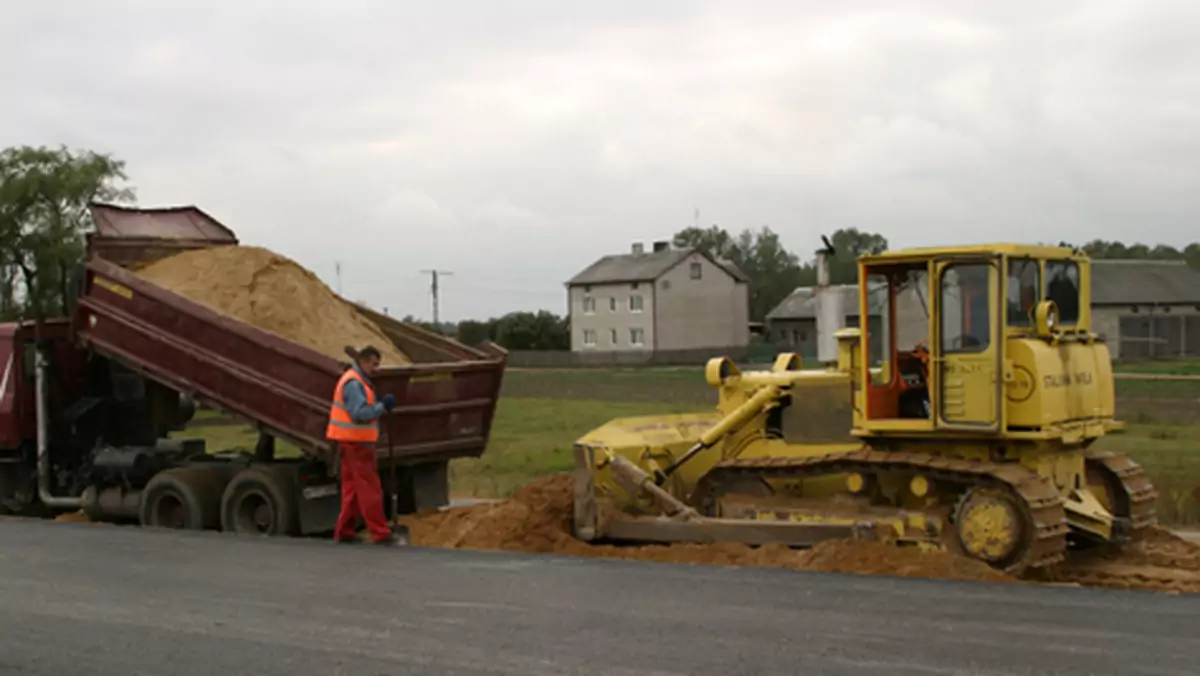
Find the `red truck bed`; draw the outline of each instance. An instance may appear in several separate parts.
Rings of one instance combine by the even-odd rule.
[[[293,443],[310,453],[322,454],[331,448],[324,435],[333,388],[347,365],[302,345],[210,309],[152,283],[102,256],[105,251],[122,251],[123,260],[141,262],[153,257],[111,242],[122,234],[111,229],[96,236],[72,323],[79,344],[116,360],[156,381],[248,419],[276,437]],[[398,406],[381,424],[380,459],[386,461],[390,448],[398,463],[428,462],[481,454],[486,448],[505,364],[503,350],[483,352],[361,308],[414,361],[414,365],[381,369],[373,379],[379,395],[393,394]],[[137,237],[155,250],[171,251],[171,232],[155,241],[144,217],[150,210],[123,210],[141,219]],[[119,220],[121,209],[98,205],[107,221]],[[236,242],[226,228],[223,232],[213,246]],[[157,210],[171,214],[173,227],[183,220],[175,210]],[[191,238],[179,249],[199,246]]]

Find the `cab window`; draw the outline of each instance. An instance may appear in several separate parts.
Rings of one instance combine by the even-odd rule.
[[[990,343],[990,332],[988,302],[988,280],[989,264],[953,264],[942,271],[941,290],[941,302],[942,314],[940,318],[942,350],[944,354],[978,352],[986,350]]]
[[[1046,295],[1047,300],[1053,301],[1058,308],[1060,323],[1064,325],[1076,324],[1079,319],[1079,303],[1080,289],[1078,264],[1072,261],[1048,261],[1046,265],[1047,290]]]
[[[1011,326],[1032,326],[1034,319],[1034,312],[1040,296],[1040,279],[1038,262],[1033,259],[1010,259],[1008,267],[1007,298],[1007,323]]]

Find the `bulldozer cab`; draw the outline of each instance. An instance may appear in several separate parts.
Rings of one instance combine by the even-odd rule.
[[[870,367],[858,369],[855,378],[858,434],[926,435],[938,431],[957,434],[1000,433],[1006,429],[1006,383],[1014,378],[1007,354],[1009,341],[1061,335],[1063,331],[1087,333],[1089,320],[1087,309],[1087,258],[1064,247],[1002,245],[899,251],[864,257],[859,261],[859,317],[865,317],[857,359]]]

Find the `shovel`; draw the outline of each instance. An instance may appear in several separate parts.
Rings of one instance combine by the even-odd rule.
[[[410,544],[410,532],[408,527],[398,522],[398,505],[399,501],[396,465],[394,459],[393,434],[394,426],[392,417],[389,412],[387,420],[388,457],[391,477],[391,505],[392,521],[391,525],[392,531],[396,538],[395,545],[406,546]]]

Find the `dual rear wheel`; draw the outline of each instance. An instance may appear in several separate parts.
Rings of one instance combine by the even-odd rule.
[[[293,482],[288,472],[269,466],[250,467],[230,476],[228,469],[220,466],[193,466],[166,470],[154,476],[143,491],[138,519],[143,526],[196,530],[220,530],[242,534],[275,535],[294,535],[298,530],[298,509]]]

